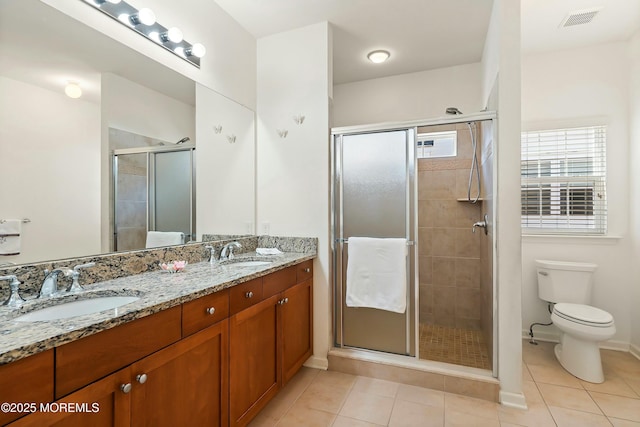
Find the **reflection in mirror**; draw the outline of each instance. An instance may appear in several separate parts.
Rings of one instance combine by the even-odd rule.
[[[214,137],[210,122],[235,122],[230,110],[218,112],[208,109],[207,123],[196,125],[195,83],[185,77],[37,0],[0,0],[0,127],[0,219],[29,218],[31,222],[22,226],[19,255],[0,256],[0,262],[19,264],[110,252],[113,247],[112,168],[109,129],[117,129],[161,141],[170,147],[187,136],[195,146],[199,134],[205,139]],[[235,130],[238,135],[251,134],[245,141],[252,148],[225,153],[239,157],[223,160],[215,145],[210,146],[204,158],[198,160],[198,167],[207,167],[211,157],[226,165],[235,165],[250,176],[251,188],[242,192],[253,191],[253,112],[204,87],[213,98],[218,97],[242,110],[242,127]],[[243,217],[243,228],[234,230],[236,234],[245,234],[248,228],[245,223],[253,221],[254,206],[243,203],[228,214],[220,212],[219,217]],[[76,82],[83,92],[80,98],[72,99],[64,94],[64,87],[70,81]],[[208,228],[198,229],[198,233],[229,233],[223,223],[210,223]],[[210,206],[215,204],[218,190],[209,187],[203,200]],[[232,180],[221,195],[227,197],[234,188]],[[248,157],[240,158],[248,151],[252,152]]]

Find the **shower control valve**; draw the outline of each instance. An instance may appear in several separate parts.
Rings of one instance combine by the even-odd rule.
[[[476,227],[480,227],[484,229],[484,232],[486,236],[488,233],[488,215],[486,214],[485,213],[483,221],[479,221],[473,224],[472,228],[472,232],[475,233],[476,229]]]

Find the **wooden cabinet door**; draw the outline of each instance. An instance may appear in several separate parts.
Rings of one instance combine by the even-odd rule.
[[[230,357],[229,367],[230,413],[230,426],[244,426],[256,415],[277,392],[279,388],[279,347],[278,318],[279,314],[278,305],[279,296],[275,295],[242,311],[231,317],[229,321]]]
[[[131,368],[132,383],[131,404],[131,426],[166,427],[185,426],[228,426],[228,319],[220,322],[190,336],[133,364]]]
[[[312,280],[307,280],[287,290],[283,293],[284,302],[281,306],[282,348],[282,367],[283,385],[287,383],[297,372],[305,361],[312,355],[313,349],[313,293]]]
[[[75,392],[44,407],[42,412],[34,413],[18,420],[9,426],[14,427],[42,427],[46,426],[67,427],[126,427],[130,425],[130,394],[122,390],[122,386],[130,384],[131,375],[128,368],[124,368]]]

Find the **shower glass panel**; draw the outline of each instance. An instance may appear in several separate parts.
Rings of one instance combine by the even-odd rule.
[[[346,285],[346,272],[350,250],[346,241],[349,237],[404,238],[413,243],[413,164],[414,160],[413,141],[413,129],[393,131],[335,136],[334,145],[334,199],[335,243],[334,260],[338,297],[336,310],[339,315],[340,331],[337,337],[341,346],[355,347],[400,354],[415,354],[414,281],[413,245],[409,247],[407,262],[407,311],[401,314],[377,309],[348,307],[345,303]]]
[[[191,172],[193,162],[191,150],[185,151],[156,153],[153,157],[153,178],[150,182],[150,197],[155,209],[150,209],[149,216],[150,229],[157,231],[179,231],[184,233],[188,242],[191,233],[192,225],[192,195],[191,186],[193,181]]]

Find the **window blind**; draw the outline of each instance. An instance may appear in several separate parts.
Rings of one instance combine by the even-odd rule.
[[[522,150],[521,161],[521,223],[523,230],[528,233],[547,234],[605,234],[607,222],[606,185],[606,126],[591,126],[585,127],[522,132],[521,141]]]

